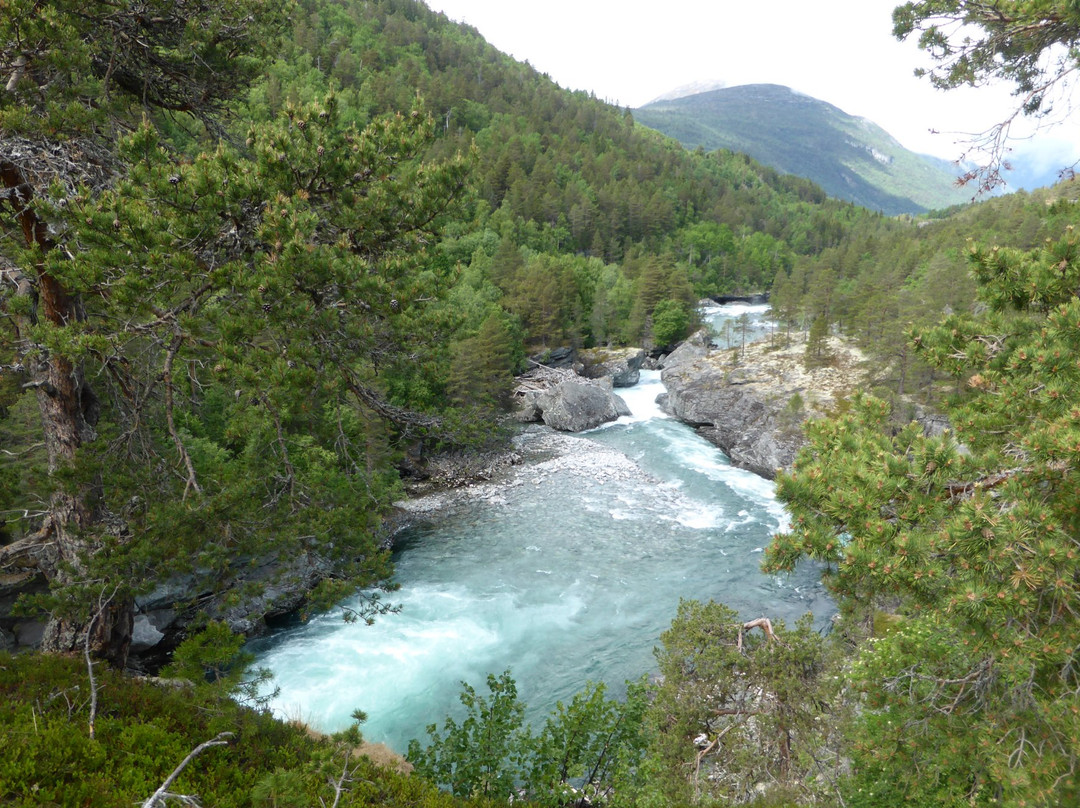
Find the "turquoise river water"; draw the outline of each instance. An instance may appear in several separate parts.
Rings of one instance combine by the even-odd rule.
[[[272,670],[280,693],[272,704],[276,711],[330,732],[347,726],[356,707],[368,713],[364,736],[403,752],[410,738],[425,739],[425,727],[456,711],[462,680],[481,688],[486,675],[510,668],[533,720],[544,717],[558,701],[566,701],[589,680],[608,682],[611,693],[656,668],[653,652],[682,598],[724,601],[748,620],[762,615],[791,621],[810,610],[823,624],[834,609],[811,567],[789,576],[767,576],[759,570],[762,551],[786,518],[769,481],[732,467],[723,454],[689,428],[662,414],[654,401],[663,390],[658,372],[644,372],[638,386],[620,391],[634,415],[586,434],[561,438],[573,442],[571,454],[535,462],[498,489],[440,512],[428,525],[402,534],[395,549],[398,614],[381,617],[372,627],[345,623],[333,612],[253,643],[259,664]],[[735,342],[748,330],[746,317],[737,330],[722,327],[745,312],[758,336],[766,329],[765,308],[734,305],[705,312],[718,331],[728,330]]]

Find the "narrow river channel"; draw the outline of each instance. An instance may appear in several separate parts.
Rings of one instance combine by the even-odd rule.
[[[823,623],[834,608],[811,568],[786,577],[767,576],[759,571],[762,550],[786,520],[769,481],[732,467],[718,449],[658,409],[654,398],[663,391],[658,372],[644,372],[638,386],[620,391],[634,415],[580,436],[551,436],[536,427],[524,438],[570,448],[521,468],[505,485],[443,511],[427,526],[400,535],[395,557],[401,613],[380,618],[373,627],[344,624],[337,613],[320,616],[252,644],[260,665],[272,670],[280,691],[273,709],[329,732],[345,727],[354,708],[366,711],[365,737],[403,752],[410,738],[425,738],[425,727],[457,709],[461,680],[481,688],[486,675],[510,668],[532,719],[540,718],[591,680],[607,682],[612,692],[655,669],[653,650],[682,598],[724,601],[748,619],[762,615],[792,621],[809,610]],[[713,326],[737,342],[747,331],[761,333],[765,307],[728,306],[709,311]],[[745,312],[740,328],[722,326]]]

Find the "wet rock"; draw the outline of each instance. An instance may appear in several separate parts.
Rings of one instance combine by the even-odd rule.
[[[555,429],[571,432],[579,432],[596,427],[625,415],[631,415],[626,403],[610,389],[610,379],[607,384],[568,380],[541,394],[536,399],[535,404],[541,410],[543,422]]]
[[[597,348],[578,351],[578,358],[582,366],[581,376],[590,379],[610,378],[615,388],[634,386],[639,381],[641,369],[647,357],[646,352],[640,348]]]

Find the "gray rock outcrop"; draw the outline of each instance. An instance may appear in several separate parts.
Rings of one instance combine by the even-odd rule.
[[[732,372],[700,360],[665,367],[661,377],[668,392],[658,400],[665,411],[687,424],[701,428],[701,434],[724,451],[734,465],[770,479],[774,478],[778,470],[790,466],[803,442],[800,425],[805,413],[792,413],[786,409],[787,402],[770,393],[759,379],[748,378],[745,373]]]
[[[830,367],[807,369],[803,362],[805,347],[797,342],[779,351],[761,343],[742,349],[711,350],[701,331],[665,358],[661,378],[667,391],[658,401],[664,410],[685,423],[700,428],[700,433],[726,453],[733,465],[772,479],[779,470],[789,468],[805,441],[801,427],[802,421],[825,413],[839,396],[846,395],[862,383],[861,357],[856,350],[837,341],[831,348],[836,359]]]
[[[266,619],[296,611],[319,582],[333,573],[333,566],[329,561],[311,553],[301,553],[284,564],[280,559],[268,558],[256,565],[230,591],[218,591],[207,574],[194,573],[178,576],[161,583],[152,591],[137,598],[131,649],[132,654],[139,655],[157,652],[159,648],[169,649],[174,645],[196,611],[202,611],[212,618],[225,622],[233,632],[256,636],[264,630]],[[234,600],[237,592],[244,593],[244,597]]]
[[[582,367],[581,375],[589,379],[611,378],[612,383],[615,388],[634,386],[639,381],[640,372],[647,355],[642,348],[595,348],[578,351],[578,359]]]
[[[681,343],[659,363],[662,369],[688,363],[707,357],[712,351],[712,336],[708,329],[700,329]]]
[[[610,380],[602,380],[598,383],[582,379],[569,379],[537,395],[532,403],[545,424],[560,431],[579,432],[596,427],[625,415],[630,415],[630,410],[622,399],[613,393]]]

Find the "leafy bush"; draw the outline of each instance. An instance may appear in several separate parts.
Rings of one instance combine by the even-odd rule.
[[[422,781],[377,768],[369,759],[352,756],[353,738],[318,738],[303,727],[287,725],[265,712],[248,709],[223,696],[218,688],[136,679],[103,667],[95,671],[98,682],[98,709],[93,740],[88,731],[90,695],[86,668],[82,658],[34,654],[0,655],[0,797],[0,804],[12,808],[55,806],[59,808],[128,808],[145,802],[195,747],[223,732],[233,733],[229,745],[207,749],[187,766],[169,789],[176,794],[195,795],[203,805],[219,808],[270,806],[331,804],[334,794],[332,786],[347,769],[340,806],[414,806],[418,808],[449,808],[466,804]]]
[[[690,324],[690,316],[685,305],[680,301],[667,299],[659,302],[653,312],[652,317],[654,342],[659,346],[667,346],[671,345],[687,336],[687,330]]]
[[[473,687],[464,682],[460,700],[466,709],[466,717],[460,724],[448,716],[441,733],[434,723],[426,728],[431,741],[425,748],[416,740],[410,741],[408,759],[414,764],[416,773],[461,795],[481,795],[498,800],[514,795],[540,806],[595,805],[610,798],[620,782],[636,770],[645,746],[642,726],[647,701],[645,684],[631,685],[625,702],[606,698],[604,684],[589,683],[568,705],[558,704],[537,735],[524,722],[525,706],[517,698],[516,684],[508,671],[487,677],[488,697],[480,696]]]

